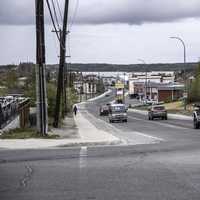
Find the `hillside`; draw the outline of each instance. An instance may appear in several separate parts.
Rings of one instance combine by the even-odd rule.
[[[131,72],[138,71],[136,72],[153,71],[183,71],[185,66],[187,72],[192,72],[196,69],[197,65],[197,63],[187,63],[184,67],[184,64],[182,63],[168,64],[135,64],[127,65],[107,64],[95,64],[97,63],[91,64],[84,64],[75,63],[71,64],[66,65],[68,69],[75,71],[89,72],[98,71],[116,71]],[[18,67],[20,73],[30,73],[34,67],[34,63],[22,63],[18,66],[14,65],[8,65],[0,66],[0,71],[4,71],[12,69]],[[50,71],[55,70],[59,67],[56,63],[55,65],[47,65],[47,69]]]

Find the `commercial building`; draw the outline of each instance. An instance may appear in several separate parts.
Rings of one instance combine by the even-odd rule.
[[[146,98],[150,100],[154,100],[159,102],[162,101],[172,101],[177,99],[183,96],[184,85],[175,82],[175,76],[174,72],[151,72],[143,73],[139,72],[141,73],[133,73],[129,75],[129,96],[132,98],[136,98],[136,97],[142,100],[142,99]]]

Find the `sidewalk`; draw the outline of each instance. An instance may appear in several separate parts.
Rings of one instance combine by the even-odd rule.
[[[10,139],[0,140],[0,149],[39,149],[57,147],[68,147],[79,146],[102,145],[107,145],[118,144],[122,141],[121,140],[114,136],[106,132],[102,131],[98,129],[91,123],[86,119],[85,119],[81,113],[80,111],[74,119],[73,118],[69,120],[69,119],[64,120],[63,128],[59,129],[52,129],[50,133],[61,135],[59,139]]]

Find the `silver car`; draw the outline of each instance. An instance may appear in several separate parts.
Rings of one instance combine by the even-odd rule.
[[[127,122],[128,119],[127,114],[127,110],[125,105],[123,104],[112,104],[111,106],[110,104],[109,111],[109,122],[112,123],[116,121],[125,122]]]

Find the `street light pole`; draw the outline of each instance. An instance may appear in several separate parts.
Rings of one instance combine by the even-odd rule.
[[[185,94],[184,95],[188,94],[187,93],[186,78],[186,46],[184,40],[179,37],[170,37],[171,39],[175,39],[181,42],[183,46],[184,54],[184,92]],[[188,97],[184,97],[184,110],[186,110],[186,98]]]
[[[147,69],[145,66],[145,102],[147,99]],[[138,61],[139,61],[146,65],[146,62],[142,59],[138,59]]]

